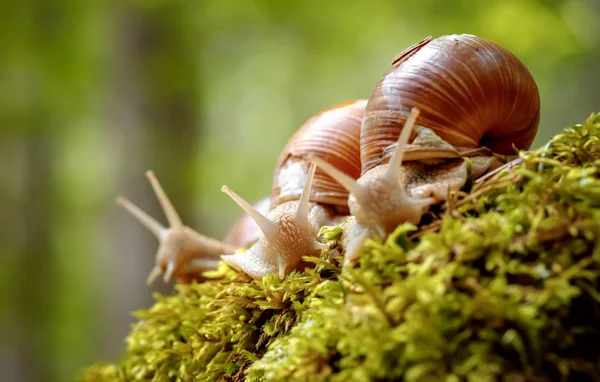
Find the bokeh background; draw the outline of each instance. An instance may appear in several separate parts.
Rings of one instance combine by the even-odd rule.
[[[533,147],[539,147],[562,128],[584,120],[591,112],[600,112],[600,10],[599,0],[399,0],[393,1],[317,0],[295,1],[143,0],[6,0],[0,6],[0,223],[0,379],[4,381],[71,381],[82,368],[96,361],[115,361],[121,353],[132,319],[130,312],[151,306],[153,292],[170,293],[172,285],[145,286],[144,280],[152,266],[157,240],[113,202],[122,193],[161,221],[165,221],[143,172],[153,168],[186,223],[202,232],[221,239],[242,211],[218,189],[225,183],[250,202],[268,194],[276,158],[290,135],[309,117],[320,110],[346,100],[367,96],[397,53],[426,36],[468,32],[497,41],[512,51],[527,65],[539,84],[542,106],[540,131]]]

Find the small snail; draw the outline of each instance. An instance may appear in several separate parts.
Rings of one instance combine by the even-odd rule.
[[[315,253],[328,247],[315,239],[322,226],[334,223],[341,214],[347,213],[347,205],[348,191],[342,186],[307,160],[310,155],[340,165],[341,173],[352,179],[357,179],[360,173],[359,136],[366,100],[358,100],[335,106],[320,113],[311,118],[291,137],[279,158],[274,177],[271,198],[271,209],[266,216],[254,210],[251,206],[225,186],[221,190],[228,194],[256,223],[262,232],[258,241],[244,252],[222,255],[223,260],[230,266],[255,278],[261,277],[268,273],[277,272],[282,279],[291,271],[302,264],[302,257]]]
[[[464,157],[470,157],[472,178],[476,178],[502,163],[497,158],[513,153],[513,146],[519,149],[528,149],[536,135],[540,114],[540,103],[537,85],[528,70],[512,53],[491,41],[471,35],[449,35],[434,39],[428,38],[406,49],[393,60],[391,69],[380,79],[367,104],[361,130],[361,158],[362,170],[360,178],[356,181],[339,172],[335,166],[320,158],[310,159],[350,191],[349,212],[356,217],[356,225],[348,228],[346,258],[352,261],[365,237],[372,234],[387,235],[398,225],[406,221],[417,224],[430,205],[445,199],[449,190],[459,189],[468,178],[468,167]]]
[[[347,212],[348,191],[334,180],[308,161],[307,156],[312,155],[338,165],[346,176],[357,179],[360,174],[359,140],[361,123],[367,100],[358,100],[338,105],[313,116],[293,135],[281,154],[275,171],[272,195],[251,205],[224,185],[221,190],[230,196],[246,213],[233,227],[224,242],[207,237],[182,224],[181,220],[153,173],[149,171],[147,175],[170,225],[167,229],[126,199],[121,197],[117,199],[118,203],[135,217],[159,239],[159,247],[156,257],[156,264],[146,280],[150,283],[163,273],[165,283],[175,276],[180,282],[188,282],[207,270],[216,269],[221,259],[234,268],[256,278],[271,272],[277,272],[281,278],[302,264],[302,257],[320,251],[328,246],[317,241],[317,233],[322,226],[335,223],[338,216]],[[244,251],[235,253],[239,247],[248,247]]]
[[[147,170],[146,175],[167,218],[169,226],[165,227],[159,223],[124,197],[117,198],[117,203],[130,213],[156,236],[159,242],[155,265],[148,276],[146,281],[149,285],[159,276],[164,273],[164,282],[169,282],[174,276],[179,282],[186,283],[193,279],[201,278],[201,273],[205,271],[218,268],[221,254],[234,252],[238,248],[258,239],[258,235],[245,217],[240,218],[224,242],[205,236],[184,225],[153,172]],[[265,212],[268,206],[262,199],[255,206]]]

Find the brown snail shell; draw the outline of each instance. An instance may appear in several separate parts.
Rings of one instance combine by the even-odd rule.
[[[305,176],[311,164],[307,160],[307,156],[317,156],[335,166],[347,175],[357,180],[361,172],[361,165],[359,152],[360,140],[360,128],[367,100],[356,100],[340,104],[320,112],[306,121],[289,140],[279,157],[273,180],[271,199],[274,206],[287,201],[298,199],[304,184]],[[341,185],[322,170],[317,168],[311,190],[310,200],[319,203],[346,207],[349,192]]]
[[[457,151],[438,154],[442,157],[470,156],[479,152],[475,149],[485,147],[497,154],[514,154],[513,144],[517,149],[528,149],[535,138],[540,118],[540,100],[537,86],[531,74],[521,61],[509,51],[492,41],[471,35],[463,34],[443,36],[435,39],[428,38],[406,49],[394,59],[392,66],[377,84],[367,105],[361,135],[361,160],[363,173],[382,162],[385,150],[396,142],[411,109],[416,107],[421,112],[415,125],[429,128],[444,141],[454,147]],[[412,151],[410,145],[406,148],[404,160],[421,159],[425,154]]]
[[[348,231],[353,233],[345,237],[346,261],[354,258],[366,237],[374,235],[385,236],[403,222],[418,224],[429,206],[445,199],[450,191],[459,189],[470,176],[476,178],[500,163],[495,155],[508,155],[515,149],[527,149],[535,138],[540,116],[540,104],[538,88],[528,70],[511,52],[491,41],[471,35],[449,35],[434,39],[428,38],[406,49],[393,60],[392,66],[377,84],[366,107],[361,132],[361,176],[356,182],[342,173],[335,166],[317,157],[313,161],[351,192],[348,201],[350,213],[356,218]],[[462,157],[472,157],[469,163]]]

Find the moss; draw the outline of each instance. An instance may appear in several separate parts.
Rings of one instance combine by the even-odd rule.
[[[543,149],[519,153],[523,163],[457,192],[420,227],[403,224],[386,241],[370,240],[356,267],[341,267],[341,255],[335,246],[320,258],[306,259],[316,263],[316,268],[294,273],[281,282],[276,275],[254,282],[224,267],[207,282],[177,287],[178,294],[156,297],[157,303],[149,310],[135,313],[139,320],[127,338],[126,355],[117,365],[93,365],[82,373],[81,381],[148,379],[152,380],[345,381],[400,380],[490,381],[501,380],[600,380],[600,113],[553,138]],[[340,238],[341,227],[325,227],[320,235],[334,244]]]

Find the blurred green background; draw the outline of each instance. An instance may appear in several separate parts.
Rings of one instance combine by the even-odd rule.
[[[71,381],[82,368],[96,361],[115,361],[122,350],[134,310],[151,306],[153,291],[169,293],[173,287],[159,282],[149,288],[143,282],[152,265],[157,242],[152,235],[113,203],[117,195],[123,194],[161,221],[165,221],[143,172],[153,168],[184,220],[199,231],[221,239],[242,211],[218,189],[225,183],[251,202],[268,193],[277,155],[296,128],[317,111],[349,99],[366,98],[397,53],[428,35],[471,33],[497,41],[515,53],[527,65],[539,84],[542,106],[541,128],[533,147],[542,145],[550,136],[600,110],[600,6],[598,0],[417,0],[377,1],[332,0],[276,1],[160,0],[150,1],[8,0],[0,5],[0,153],[1,230],[0,263],[0,379],[4,381]]]

